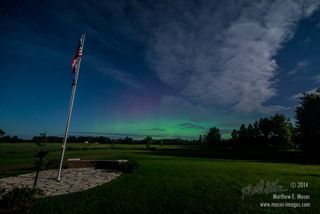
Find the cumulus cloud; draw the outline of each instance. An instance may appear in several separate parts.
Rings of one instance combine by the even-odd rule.
[[[244,112],[265,112],[282,109],[282,106],[265,106],[265,102],[277,94],[275,83],[277,79],[277,63],[274,58],[277,52],[287,40],[293,36],[295,27],[298,21],[310,15],[319,5],[318,1],[304,0],[299,1],[278,0],[274,1],[197,1],[197,3],[174,1],[169,4],[161,3],[161,12],[155,12],[153,16],[159,17],[153,20],[156,24],[152,31],[152,38],[147,55],[150,65],[154,69],[161,80],[170,86],[178,90],[180,96],[187,100],[206,106],[232,106],[236,110]]]

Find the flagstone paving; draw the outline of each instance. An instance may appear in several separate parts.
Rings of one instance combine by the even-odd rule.
[[[47,196],[61,195],[86,190],[103,184],[109,182],[122,174],[118,172],[103,169],[87,168],[70,168],[68,169],[62,169],[61,181],[59,183],[56,179],[57,175],[57,170],[50,170],[40,171],[38,178],[37,185],[38,188],[42,189]],[[4,187],[7,191],[15,187],[19,187],[24,186],[33,187],[35,177],[35,173],[26,174],[10,177],[0,179],[0,187]]]

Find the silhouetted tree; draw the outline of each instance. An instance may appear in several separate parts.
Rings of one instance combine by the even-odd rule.
[[[2,138],[6,133],[1,129],[0,130],[0,138]]]
[[[256,139],[255,136],[256,138],[255,133],[255,131],[252,125],[250,123],[247,127],[246,134],[247,140],[247,144],[250,145],[254,144]]]
[[[213,144],[220,143],[221,141],[221,134],[219,129],[215,127],[211,128],[210,128],[208,132],[205,136],[205,139],[208,144]]]
[[[247,138],[248,140],[247,135],[247,130],[244,124],[241,124],[240,128],[238,132],[238,135],[239,143],[243,145],[246,144]]]
[[[67,140],[68,143],[76,143],[77,141],[77,137],[75,136],[69,136]],[[91,140],[89,140],[89,142],[94,142]]]
[[[40,146],[39,147],[43,146],[43,144],[47,143],[48,138],[47,137],[47,133],[45,132],[41,133],[40,132],[40,136],[36,142],[36,145]]]
[[[303,95],[299,100],[299,105],[296,109],[297,131],[298,139],[298,143],[301,144],[303,149],[307,151],[315,150],[313,151],[319,151],[320,145],[319,141],[320,137],[320,87],[316,92],[312,93],[304,93]]]
[[[288,118],[287,118],[282,114],[277,114],[270,118],[271,128],[271,135],[269,140],[270,140],[272,145],[283,147],[289,147],[292,142],[293,130],[293,126]]]
[[[9,135],[5,135],[7,136],[3,136],[1,139],[1,142],[10,143],[14,143],[21,142],[24,140],[16,136],[12,136],[12,137]]]
[[[164,143],[165,142],[161,139],[159,143],[159,146],[162,147],[163,147]]]
[[[259,122],[257,121],[255,121],[253,125],[254,132],[254,136],[256,140],[260,140],[259,139],[261,135],[261,132],[259,128]]]
[[[13,136],[11,139],[12,144],[13,143],[16,143],[22,140],[23,139],[18,138],[17,136]]]
[[[235,129],[231,132],[231,135],[233,142],[239,142],[239,131]]]
[[[269,118],[261,118],[258,123],[259,129],[261,134],[260,139],[261,140],[263,144],[267,144],[269,139],[270,139],[271,135],[272,126],[271,122]]]
[[[153,140],[151,136],[147,136],[143,141],[146,145],[146,149],[149,150],[150,148],[151,143],[152,145]]]
[[[234,139],[238,139],[239,137],[239,131],[235,129],[231,132],[232,139],[233,138]]]
[[[288,118],[281,114],[277,114],[273,116],[268,118],[262,118],[258,120],[260,121],[255,121],[253,125],[251,123],[246,127],[243,123],[238,130],[234,130],[231,134],[233,142],[239,142],[240,145],[248,147],[263,147],[267,145],[271,145],[279,147],[287,147],[291,145],[294,132],[294,128],[292,124]]]
[[[198,139],[198,143],[201,144],[203,143],[203,138],[201,134],[200,134]]]
[[[132,144],[133,143],[133,139],[129,137],[126,137],[123,139],[123,143],[126,144]]]

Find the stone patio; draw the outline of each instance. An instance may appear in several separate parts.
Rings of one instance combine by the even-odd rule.
[[[75,168],[63,169],[62,172],[61,181],[58,183],[56,179],[58,170],[52,170],[40,171],[37,183],[37,187],[43,190],[47,196],[61,195],[86,190],[103,184],[109,182],[122,174],[119,172],[102,169],[98,169],[91,167],[86,168]],[[8,190],[17,187],[25,186],[32,187],[34,182],[35,177],[35,173],[26,174],[10,177],[0,179],[0,186]]]

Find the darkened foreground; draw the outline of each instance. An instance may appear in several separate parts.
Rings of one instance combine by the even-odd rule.
[[[215,148],[205,145],[159,145],[150,147],[148,152],[145,145],[80,144],[70,144],[66,153],[67,158],[96,159],[106,160],[115,159],[125,159],[132,160],[138,163],[138,168],[131,173],[126,173],[115,181],[83,192],[61,196],[42,199],[38,201],[26,210],[32,213],[271,213],[319,213],[320,207],[320,167],[316,165],[305,164],[299,160],[298,156],[305,153],[286,151],[277,151],[276,156],[274,152],[266,150],[239,150],[220,148]],[[38,149],[37,145],[29,143],[0,144],[0,168],[1,176],[15,175],[34,170],[34,154]],[[280,200],[273,199],[273,193],[260,193],[242,196],[249,188],[262,183],[278,184],[287,189],[286,194],[297,194],[310,195],[310,200]],[[47,148],[50,152],[44,160],[42,169],[55,167],[60,154],[61,144],[46,144]],[[307,208],[267,208],[265,203],[280,202],[286,201],[292,203],[310,203],[311,207]],[[297,182],[303,182],[308,184],[308,188],[292,188],[291,184]],[[305,160],[306,156],[301,156],[301,160]]]

